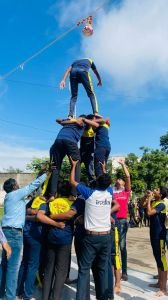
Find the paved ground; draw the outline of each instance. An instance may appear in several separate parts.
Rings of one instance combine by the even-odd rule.
[[[115,300],[138,300],[159,299],[155,295],[156,291],[148,287],[148,283],[155,282],[152,278],[153,275],[156,274],[156,268],[151,249],[149,238],[149,228],[130,228],[128,234],[127,246],[128,248],[128,268],[129,266],[128,274],[129,278],[128,282],[122,282],[122,293],[119,295],[115,295]],[[76,285],[66,286],[65,284],[62,300],[74,300],[76,293]],[[71,270],[71,279],[76,278],[77,276],[77,267],[75,254],[73,249],[72,257]],[[91,281],[91,300],[95,299],[94,286],[93,281]],[[41,291],[38,289],[35,290],[35,296],[37,300],[41,300]],[[168,297],[161,297],[161,299],[166,300]]]
[[[129,269],[128,272],[129,278],[128,282],[122,282],[122,293],[119,295],[115,295],[115,300],[150,300],[159,299],[155,296],[156,290],[148,287],[148,284],[156,281],[151,278],[157,272],[155,262],[152,255],[150,243],[149,238],[149,228],[130,228],[128,234],[127,246],[128,248],[128,265]],[[76,285],[69,286],[65,285],[64,291],[63,295],[62,300],[74,300],[76,293]],[[71,278],[73,279],[77,277],[77,267],[75,255],[73,250],[73,254],[71,266]],[[96,299],[94,291],[94,284],[91,280],[91,300]],[[36,299],[39,300],[41,299],[39,290],[36,295]],[[168,299],[168,297],[160,297],[164,300]]]

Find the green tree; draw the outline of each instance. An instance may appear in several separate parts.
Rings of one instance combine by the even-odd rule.
[[[26,169],[32,171],[34,173],[38,174],[41,169],[41,165],[46,162],[50,163],[49,162],[49,158],[45,157],[41,158],[36,158],[38,157],[31,159],[30,163],[27,164]],[[64,180],[68,180],[69,178],[71,166],[70,165],[68,157],[66,156],[63,161],[62,164],[61,168],[60,177]],[[81,166],[81,181],[88,183],[87,182],[87,177],[84,165],[82,163]]]
[[[168,155],[168,131],[166,134],[160,137],[160,142],[161,150],[167,153]]]
[[[26,165],[26,169],[34,173],[38,174],[41,169],[41,167],[42,163],[49,162],[49,158],[47,157],[39,158],[35,157]]]
[[[167,153],[164,152],[157,149],[155,150],[152,149],[144,152],[140,161],[139,170],[139,177],[141,176],[144,180],[148,189],[151,189],[155,187],[158,187],[167,185],[168,179],[168,157]]]
[[[5,173],[18,173],[16,174],[20,173],[24,173],[22,172],[24,171],[18,168],[15,168],[11,166],[8,167],[10,168],[4,169],[3,169]]]

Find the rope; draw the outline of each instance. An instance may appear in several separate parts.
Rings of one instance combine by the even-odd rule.
[[[0,80],[3,80],[10,76],[13,73],[19,69],[23,70],[24,66],[29,62],[39,55],[54,44],[58,41],[65,37],[67,35],[75,29],[84,22],[90,18],[90,17],[95,15],[109,0],[106,0],[94,11],[88,17],[84,18],[78,22],[69,29],[59,36],[46,45],[42,48],[40,49],[28,58],[23,61],[20,63],[15,67],[6,73],[2,76],[1,75]]]

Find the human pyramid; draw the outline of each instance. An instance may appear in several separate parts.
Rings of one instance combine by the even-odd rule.
[[[6,194],[4,201],[4,215],[2,221],[2,233],[0,229],[0,241],[3,247],[0,282],[0,299],[14,300],[17,294],[19,299],[34,300],[34,286],[36,278],[42,290],[42,300],[61,300],[64,284],[76,283],[69,278],[71,259],[71,252],[73,237],[78,266],[78,274],[76,300],[90,300],[90,270],[92,270],[95,286],[96,300],[114,300],[114,291],[118,293],[121,291],[120,282],[120,269],[119,246],[121,251],[122,271],[122,280],[128,280],[127,269],[127,260],[126,237],[128,226],[128,204],[131,188],[130,175],[124,162],[120,162],[126,179],[117,179],[115,187],[111,188],[111,175],[105,170],[111,148],[109,138],[110,120],[99,115],[97,101],[93,89],[89,69],[92,68],[98,80],[98,85],[102,85],[100,76],[92,60],[86,58],[75,61],[66,71],[60,85],[61,89],[65,87],[66,78],[70,73],[71,96],[69,113],[67,119],[56,119],[57,123],[62,126],[53,145],[50,149],[50,168],[48,172],[44,166],[38,176],[30,185],[20,189],[15,179],[10,178],[3,183]],[[86,116],[84,114],[74,119],[74,112],[77,99],[78,87],[80,83],[84,86],[92,106],[93,113]],[[165,294],[165,286],[167,278],[166,266],[163,262],[163,254],[155,257],[161,278],[159,296]],[[61,163],[67,154],[71,164],[70,180],[60,180]],[[162,203],[157,201],[154,209],[148,202],[148,214],[157,217],[152,220],[158,225],[164,222],[158,220],[161,211],[165,214]],[[88,186],[80,182],[80,165],[82,161],[85,166],[88,178]],[[155,243],[154,248],[160,251],[160,244]],[[113,267],[115,275],[115,287],[113,287]],[[25,198],[30,200],[26,206]],[[23,247],[23,256],[21,262],[22,245]],[[80,141],[80,150],[77,146]]]

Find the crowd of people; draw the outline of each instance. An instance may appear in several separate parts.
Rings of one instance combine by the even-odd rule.
[[[33,300],[35,280],[37,279],[42,288],[42,300],[61,300],[64,282],[71,283],[69,277],[71,258],[71,251],[73,238],[78,266],[78,272],[76,300],[90,300],[90,270],[92,270],[95,285],[96,299],[101,300],[114,299],[114,293],[120,293],[121,289],[120,280],[128,281],[127,266],[127,253],[126,238],[129,225],[128,216],[128,206],[131,190],[130,174],[127,167],[123,161],[119,161],[124,173],[123,178],[118,178],[114,185],[111,181],[111,175],[107,171],[107,162],[111,148],[109,137],[110,120],[99,115],[96,100],[88,70],[92,68],[98,79],[98,85],[102,85],[100,76],[92,59],[82,59],[74,62],[67,70],[61,83],[61,87],[65,86],[66,77],[70,72],[70,81],[72,89],[72,94],[69,114],[67,119],[57,119],[57,123],[62,126],[50,150],[50,168],[43,167],[37,178],[30,185],[20,188],[16,180],[10,178],[3,183],[6,194],[4,201],[4,214],[1,225],[0,238],[3,248],[1,265],[0,288],[0,298],[6,297],[7,300],[14,300],[17,295],[20,299]],[[151,243],[158,270],[159,279],[157,285],[159,289],[158,297],[166,293],[167,270],[165,250],[166,232],[165,222],[166,218],[166,206],[161,189],[157,189],[149,192],[145,199],[139,203],[139,209],[144,208],[150,219],[150,229]],[[94,114],[84,115],[74,118],[74,108],[77,98],[78,83],[82,83],[90,99]],[[69,180],[61,180],[60,175],[62,162],[66,154],[69,158],[71,166]],[[80,181],[80,165],[82,161],[85,165],[88,181],[87,185]],[[80,141],[80,149],[77,147]]]

